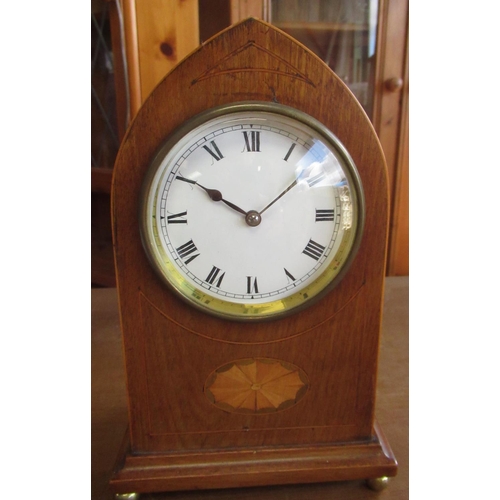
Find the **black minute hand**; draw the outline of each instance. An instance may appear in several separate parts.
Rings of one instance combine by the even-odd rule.
[[[224,199],[220,191],[213,189],[207,188],[202,185],[196,181],[191,180],[183,177],[177,174],[176,179],[198,186],[202,189],[207,193],[211,200],[216,201],[216,202],[221,201],[234,210],[246,216],[247,212],[242,209],[231,202]]]
[[[298,179],[295,179],[289,186],[274,199],[262,210],[258,213],[261,215],[277,201],[282,197],[289,191],[298,183]]]

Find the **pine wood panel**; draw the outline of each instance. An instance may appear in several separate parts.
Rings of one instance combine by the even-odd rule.
[[[199,42],[198,0],[149,0],[145,2],[135,2],[137,25],[137,39],[139,55],[139,68],[141,84],[141,95],[143,102],[153,89],[166,74],[189,53],[197,47]]]
[[[388,274],[398,276],[405,276],[409,275],[409,88],[408,39],[407,42],[407,56],[405,62],[405,74],[402,95],[401,129],[399,135],[397,167],[395,173],[394,186],[392,198],[392,212],[389,243]]]
[[[138,38],[136,12],[136,4],[135,0],[121,0],[122,4],[123,19],[125,36],[124,44],[126,53],[127,65],[127,74],[129,90],[129,100],[130,112],[129,121],[135,116],[142,103],[142,97],[139,58]]]
[[[379,24],[377,38],[377,69],[376,73],[373,123],[381,142],[385,155],[388,169],[391,201],[390,245],[387,270],[388,275],[409,275],[409,215],[405,207],[408,201],[408,184],[404,182],[408,172],[408,148],[405,144],[409,127],[408,106],[409,79],[408,66],[408,26],[409,4],[408,0],[382,0],[380,4]],[[390,84],[394,79],[402,81],[401,87],[394,87]]]
[[[391,91],[386,86],[386,82],[392,78],[403,78],[405,73],[406,40],[408,28],[408,0],[384,0],[381,13],[383,22],[380,26],[378,35],[379,45],[379,72],[375,83],[379,97],[375,102],[373,122],[384,149],[388,170],[390,185],[393,187],[398,157],[399,132],[401,120],[401,104],[402,94],[401,90]]]

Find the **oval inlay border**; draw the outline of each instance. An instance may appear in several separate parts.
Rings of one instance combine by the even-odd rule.
[[[226,412],[248,414],[266,414],[273,413],[287,409],[297,404],[305,395],[309,387],[309,379],[303,370],[293,364],[270,358],[248,358],[230,362],[212,372],[205,381],[204,392],[209,401],[218,408]]]

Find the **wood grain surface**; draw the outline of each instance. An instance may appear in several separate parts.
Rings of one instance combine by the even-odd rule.
[[[362,500],[380,498],[387,500],[408,500],[408,317],[408,277],[391,277],[386,279],[383,322],[379,369],[376,411],[377,420],[382,425],[399,463],[398,475],[392,479],[387,489],[381,493],[372,492],[360,480],[304,485],[293,485],[207,491],[172,492],[167,494],[144,494],[140,497],[145,500],[231,500],[305,500]],[[113,498],[108,483],[122,439],[127,427],[128,417],[125,378],[118,311],[117,294],[115,289],[93,289],[92,294],[92,500],[109,500]]]
[[[373,429],[389,209],[386,165],[378,139],[364,111],[342,81],[315,54],[272,26],[249,18],[205,43],[167,75],[146,101],[125,136],[115,165],[112,189],[114,245],[129,402],[130,454],[125,461],[126,474],[118,474],[116,481],[137,480],[137,487],[148,488],[135,467],[149,468],[148,459],[137,456],[152,453],[164,454],[163,465],[173,463],[167,455],[190,451],[195,468],[201,466],[199,451],[239,450],[244,461],[247,451],[258,448],[296,447],[296,466],[308,471],[307,455],[297,447],[327,446],[337,479],[346,477],[350,468],[352,477],[394,475],[392,455],[381,452],[386,448]],[[254,324],[233,322],[212,317],[190,307],[162,285],[150,265],[140,242],[138,215],[142,182],[152,157],[167,136],[193,116],[217,105],[248,100],[278,102],[298,109],[318,119],[340,139],[356,163],[364,188],[366,208],[365,227],[360,248],[348,272],[338,286],[320,301],[298,314],[276,321]],[[209,373],[229,362],[250,358],[266,358],[287,361],[305,372],[310,382],[307,397],[283,411],[258,416],[222,411],[208,401],[202,389]],[[275,469],[275,478],[249,466],[246,471],[248,484],[256,484],[258,473],[264,478],[262,484],[294,481],[293,472],[280,471],[279,460],[284,465],[294,453],[289,449],[288,459],[266,456],[268,470]],[[334,476],[318,463],[315,481]],[[226,460],[222,454],[205,473],[215,478],[214,471]],[[230,486],[234,478],[226,475],[220,485]],[[344,449],[345,463],[336,455]],[[179,477],[175,470],[169,481]]]

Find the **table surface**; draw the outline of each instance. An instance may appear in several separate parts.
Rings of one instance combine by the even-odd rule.
[[[210,491],[179,492],[164,494],[141,494],[141,500],[243,500],[255,499],[264,500],[359,500],[375,498],[405,500],[409,498],[408,443],[408,294],[409,277],[388,277],[385,286],[384,312],[377,389],[376,417],[388,440],[399,464],[398,475],[390,480],[388,488],[379,493],[368,489],[362,481],[354,481],[301,485],[294,485]],[[108,487],[108,481],[127,426],[127,402],[116,289],[108,288],[92,290],[92,451],[92,500],[111,500],[113,496]]]

